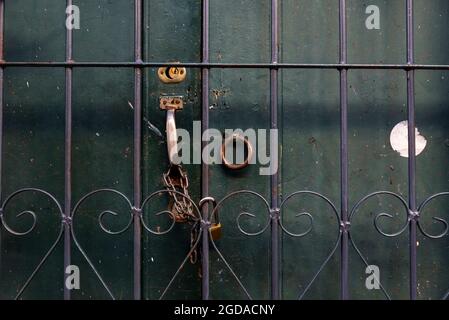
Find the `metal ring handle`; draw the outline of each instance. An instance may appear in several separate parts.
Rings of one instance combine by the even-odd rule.
[[[223,165],[228,168],[233,170],[237,170],[242,169],[248,166],[252,159],[253,155],[253,147],[252,145],[247,138],[241,135],[237,134],[233,134],[224,140],[224,141],[221,148],[221,157]],[[231,162],[226,159],[226,150],[228,145],[234,143],[234,141],[238,141],[243,142],[247,149],[247,156],[244,162],[239,164],[235,164]]]

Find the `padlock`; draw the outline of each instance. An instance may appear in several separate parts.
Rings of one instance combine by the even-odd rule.
[[[214,209],[214,222],[212,222],[210,229],[210,233],[213,240],[216,241],[220,239],[222,234],[221,232],[222,226],[219,220],[218,211],[215,207]]]
[[[216,241],[220,239],[221,237],[221,229],[222,227],[221,223],[213,223],[210,228],[210,233],[212,237],[213,240]]]

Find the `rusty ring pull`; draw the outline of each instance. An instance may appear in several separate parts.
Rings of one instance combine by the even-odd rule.
[[[241,135],[237,134],[233,134],[224,140],[224,141],[221,148],[221,157],[223,165],[228,168],[232,170],[237,170],[242,169],[248,166],[250,163],[252,159],[253,155],[253,147],[252,145],[247,138]],[[226,150],[228,145],[233,145],[233,143],[239,141],[243,143],[246,147],[247,151],[247,156],[244,162],[239,164],[235,164],[231,162],[226,159]]]

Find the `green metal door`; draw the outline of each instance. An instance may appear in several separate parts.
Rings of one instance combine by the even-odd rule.
[[[298,299],[435,299],[446,298],[449,286],[447,245],[449,133],[449,46],[447,39],[449,4],[446,0],[336,0],[67,0],[0,0],[1,43],[0,50],[1,115],[1,214],[0,299],[160,299]],[[194,223],[174,223],[167,211],[170,198],[161,179],[169,166],[165,128],[167,115],[159,106],[161,96],[183,96],[184,108],[176,113],[176,125],[193,134],[197,120],[204,130],[212,128],[223,134],[226,129],[278,129],[279,169],[272,175],[260,175],[261,163],[252,164],[241,170],[229,170],[222,165],[184,164],[189,180],[189,197],[198,220]],[[158,68],[177,62],[187,69],[186,81],[169,85],[158,80]],[[208,196],[216,200],[223,236],[212,242],[208,233],[213,204],[201,207],[199,202]],[[67,6],[76,4],[80,13],[80,29],[66,29]],[[80,289],[68,290],[66,266],[79,267]],[[379,267],[380,288],[368,289],[367,265]],[[380,28],[367,29],[368,6],[379,8]],[[188,251],[197,251],[199,260],[191,264]],[[201,146],[191,146],[191,154],[201,152]],[[192,227],[200,235],[192,238]]]

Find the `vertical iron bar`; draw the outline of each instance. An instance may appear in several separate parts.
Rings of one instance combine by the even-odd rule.
[[[0,203],[2,203],[2,170],[3,148],[3,88],[4,68],[2,65],[0,68]],[[0,0],[0,61],[4,61],[4,0]]]
[[[71,219],[72,191],[72,88],[73,70],[70,66],[65,68],[65,170],[64,179],[65,183],[64,206],[64,213],[65,219]],[[71,233],[69,220],[66,220],[64,227],[64,300],[71,300],[71,292],[66,285],[67,274],[65,273],[66,269],[71,263]],[[71,62],[73,59],[73,36],[72,29],[66,26],[66,62]],[[72,0],[67,0],[66,5],[68,7],[72,6]]]
[[[341,298],[345,300],[349,299],[348,278],[349,280],[349,262],[348,231],[346,227],[348,224],[348,166],[348,105],[347,78],[347,68],[340,69],[340,113],[341,117],[340,128],[340,149],[341,183],[341,219],[343,226],[342,230],[341,253]],[[346,18],[346,0],[340,0],[339,5],[339,26],[340,42],[339,46],[340,56],[340,63],[343,64],[347,63],[347,41]]]
[[[416,183],[415,130],[415,98],[414,94],[415,80],[415,70],[407,70],[407,98],[408,120],[408,143],[409,149],[408,166],[409,186],[408,190],[409,198],[409,210],[413,213],[417,212],[416,197]],[[413,219],[410,220],[409,232],[410,248],[410,299],[415,300],[417,297],[417,235],[417,216],[413,216]],[[413,4],[413,0],[407,0],[406,11],[407,9],[407,21],[406,25],[407,41],[407,64],[414,64],[414,37]]]
[[[276,213],[271,220],[271,298],[274,300],[279,300],[280,296],[279,274],[280,270],[279,243],[279,212],[278,208],[279,204],[279,194],[278,189],[279,177],[278,172],[272,174],[270,179],[271,199],[271,205],[272,211]],[[279,62],[279,19],[278,0],[271,0],[271,63],[276,64]],[[278,129],[278,68],[272,68],[270,74],[270,111],[271,129]],[[278,155],[279,149],[276,141],[270,140],[270,155]],[[275,152],[274,148],[278,148]]]
[[[142,68],[138,66],[135,68],[134,91],[134,138],[133,173],[134,177],[133,188],[134,208],[141,208],[141,129],[142,107]],[[134,286],[134,300],[141,300],[141,232],[140,215],[135,213],[133,223],[134,227],[133,254],[134,276],[133,280]],[[134,33],[135,59],[136,63],[142,63],[142,38],[143,0],[135,0],[135,28]]]
[[[209,300],[209,233],[207,228],[203,229],[202,242],[202,300]],[[209,0],[202,0],[202,63],[209,63]],[[209,128],[209,69],[202,67],[202,131],[203,133]],[[201,175],[202,182],[201,188],[202,198],[209,196],[209,168],[206,163],[202,162]],[[203,220],[207,223],[209,220],[208,213],[209,215],[208,205],[207,203],[203,206],[202,213]],[[207,142],[202,141],[202,150],[206,146]]]
[[[4,72],[4,68],[2,65],[0,68],[0,206],[3,206],[3,190],[2,186],[3,178],[2,180],[3,174],[3,105],[4,101],[3,94]],[[4,0],[0,0],[0,61],[4,61],[4,9],[5,3],[4,5]],[[0,239],[0,249],[2,249],[1,237]]]

